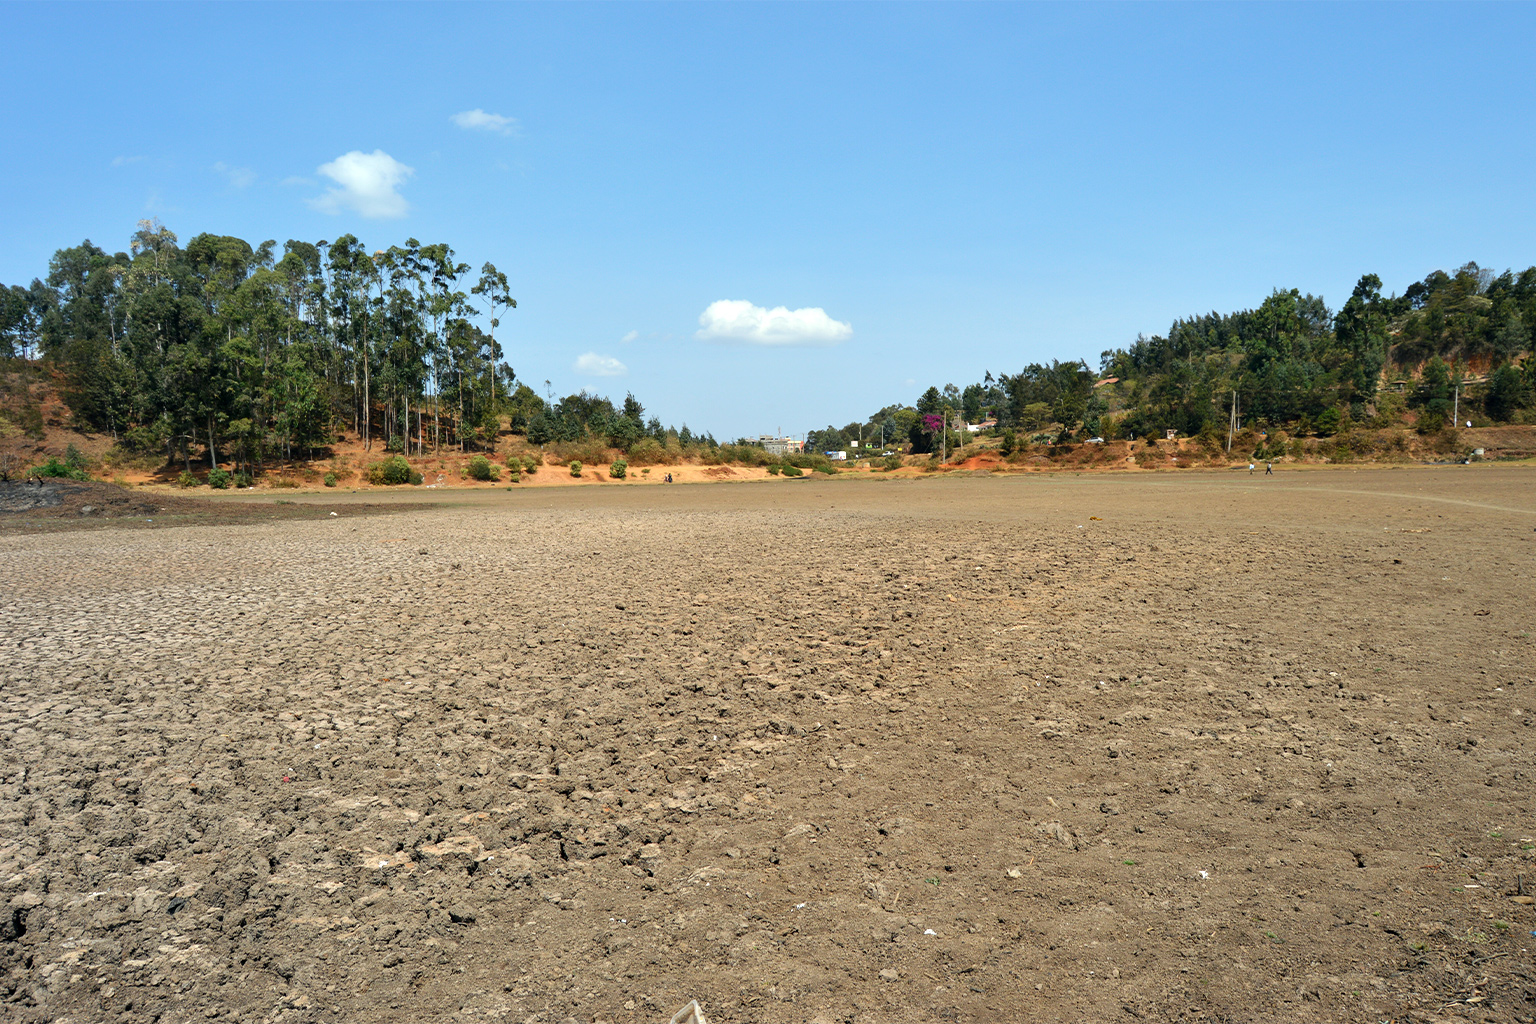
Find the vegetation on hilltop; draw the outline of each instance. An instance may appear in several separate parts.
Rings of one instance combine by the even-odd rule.
[[[89,242],[55,252],[45,278],[0,289],[0,357],[8,358],[3,411],[21,432],[41,437],[42,415],[34,391],[44,379],[57,383],[77,428],[111,434],[124,454],[179,464],[189,477],[194,459],[253,478],[269,460],[320,456],[347,430],[367,448],[414,457],[450,449],[494,455],[502,431],[522,435],[512,449],[536,447],[565,462],[639,467],[683,460],[829,468],[820,455],[774,457],[744,438],[733,445],[661,424],[631,393],[621,403],[583,392],[556,401],[517,379],[494,332],[515,306],[505,275],[486,262],[476,278],[446,244],[406,243],[370,253],[352,234],[327,242],[249,242],[205,233],[185,244],[157,221],[143,221],[125,251],[111,254]],[[1470,262],[1453,273],[1434,272],[1399,295],[1383,296],[1380,278],[1366,274],[1338,312],[1317,296],[1278,288],[1255,309],[1177,319],[1166,333],[1103,352],[1096,372],[1082,361],[1038,363],[961,387],[929,386],[912,405],[892,404],[862,421],[809,434],[808,453],[845,449],[921,454],[955,450],[972,435],[960,427],[992,420],[1005,456],[1032,443],[1159,436],[1168,429],[1214,442],[1253,429],[1327,437],[1356,426],[1415,425],[1423,434],[1439,430],[1451,414],[1498,423],[1536,422],[1536,269],[1496,274]],[[489,332],[469,320],[479,307]]]
[[[1170,429],[1185,435],[1227,433],[1235,400],[1237,427],[1285,427],[1294,433],[1330,435],[1349,425],[1388,426],[1412,420],[1423,433],[1440,429],[1455,408],[1464,416],[1504,423],[1536,422],[1536,360],[1529,358],[1536,336],[1536,267],[1497,275],[1470,262],[1452,274],[1437,270],[1399,296],[1383,297],[1379,277],[1365,274],[1337,313],[1318,296],[1278,288],[1255,309],[1177,319],[1165,336],[1140,337],[1127,348],[1103,351],[1097,373],[1082,361],[1036,364],[965,386],[928,387],[913,406],[889,405],[863,421],[815,432],[810,442],[818,449],[847,447],[851,441],[907,443],[915,453],[938,450],[941,435],[927,415],[974,423],[996,418],[998,432],[1013,436],[1045,433],[1041,441],[1157,436]]]
[[[492,450],[505,423],[535,446],[598,443],[638,454],[639,463],[719,448],[712,437],[662,425],[630,394],[621,406],[584,392],[548,402],[515,375],[494,335],[502,314],[517,307],[504,274],[487,262],[476,279],[447,244],[423,244],[415,239],[371,253],[351,234],[330,242],[266,241],[254,247],[241,238],[200,233],[183,247],[175,233],[155,221],[143,221],[125,252],[110,254],[89,241],[55,252],[44,279],[0,289],[0,353],[29,378],[36,376],[36,356],[51,368],[77,428],[111,434],[127,454],[164,455],[167,464],[205,459],[210,469],[229,461],[255,476],[265,461],[322,454],[343,429],[394,454],[421,455],[430,450]],[[43,426],[32,401],[20,401],[19,426],[38,437]],[[488,333],[469,320],[477,303],[487,315]]]

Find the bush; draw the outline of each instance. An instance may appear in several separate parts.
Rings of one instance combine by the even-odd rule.
[[[167,429],[161,421],[149,425],[131,427],[124,431],[118,443],[118,447],[126,452],[137,454],[147,454],[164,450],[167,442]]]
[[[178,486],[184,489],[188,489],[197,486],[199,482],[195,476],[189,471],[183,470],[178,477]]]
[[[572,460],[569,464],[570,475],[575,478],[580,478],[583,466],[580,460]]]
[[[216,466],[209,474],[207,482],[210,487],[216,489],[227,489],[230,485],[231,479],[231,475],[228,471]]]
[[[626,455],[626,459],[630,464],[638,466],[655,465],[665,463],[668,457],[665,447],[653,438],[646,437],[631,445]]]
[[[771,475],[779,475],[782,467],[776,463],[772,463],[767,466],[767,472]]]
[[[31,476],[72,479],[73,480],[83,480],[88,479],[83,469],[70,465],[56,457],[50,457],[46,462],[31,469],[27,475]]]
[[[329,487],[337,487],[337,478],[335,472],[327,472],[323,479],[324,486]]]
[[[902,459],[898,456],[892,456],[886,457],[883,463],[883,468],[887,471],[894,471],[902,468]]]
[[[829,463],[827,464],[818,464],[813,467],[815,471],[828,475],[836,475],[838,470]]]
[[[536,474],[540,464],[538,460],[531,456],[524,455],[521,461],[522,471],[528,474]]]
[[[253,480],[251,475],[243,471],[237,471],[233,474],[232,481],[235,488],[242,489],[253,487]]]
[[[522,473],[517,469],[513,468],[509,470],[508,481],[510,483],[520,483],[522,479]]]
[[[798,467],[793,465],[784,465],[781,470],[784,476],[789,477],[799,477],[804,475],[804,471]]]
[[[401,455],[392,455],[367,467],[367,478],[369,483],[377,485],[397,485],[411,482],[420,483],[420,475],[413,472],[408,462]],[[411,479],[414,474],[416,480]]]
[[[627,475],[628,463],[622,459],[614,461],[609,468],[610,476],[615,479],[625,479]]]
[[[475,455],[468,462],[466,466],[466,474],[474,480],[485,481],[495,480],[499,478],[499,469],[491,464],[489,460],[483,455]]]

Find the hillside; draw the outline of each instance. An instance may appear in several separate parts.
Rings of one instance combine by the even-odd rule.
[[[825,466],[840,475],[920,476],[952,472],[1125,471],[1244,468],[1255,450],[1282,467],[1358,464],[1442,463],[1470,459],[1504,460],[1536,458],[1536,425],[1446,429],[1426,436],[1406,427],[1351,429],[1329,437],[1292,437],[1280,430],[1266,435],[1244,430],[1236,436],[1229,455],[1224,439],[1210,436],[1172,440],[1022,445],[1005,457],[1001,437],[985,437],[965,445],[944,464],[923,455],[901,457],[899,468],[886,468],[887,460],[857,460]],[[15,478],[50,459],[64,461],[71,451],[78,453],[88,476],[131,486],[177,487],[189,469],[193,488],[206,488],[210,467],[205,457],[171,463],[159,454],[130,452],[109,434],[77,429],[74,415],[60,394],[58,373],[44,363],[10,360],[0,379],[0,468]],[[508,460],[539,463],[535,472],[520,471],[519,487],[616,484],[610,466],[625,453],[600,444],[530,446],[525,434],[510,432],[504,422],[493,443],[484,441],[475,452],[448,447],[406,460],[427,487],[493,487],[513,485]],[[377,444],[368,452],[357,435],[342,430],[333,444],[317,451],[314,459],[269,459],[251,481],[257,489],[289,490],[325,488],[328,474],[341,489],[371,489],[367,469],[388,456]],[[765,465],[729,464],[694,450],[647,465],[632,465],[623,483],[690,483],[780,479]],[[470,478],[469,463],[481,454],[496,464],[498,479],[484,482]],[[573,453],[584,458],[580,477],[568,470]],[[220,467],[233,473],[236,464],[221,459]]]

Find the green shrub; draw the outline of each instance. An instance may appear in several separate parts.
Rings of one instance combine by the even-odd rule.
[[[572,460],[569,465],[569,469],[572,477],[579,478],[581,475],[583,466],[579,460]]]
[[[325,474],[323,481],[325,487],[333,487],[337,486],[337,478],[335,472],[329,472]]]
[[[630,464],[638,466],[655,465],[663,463],[668,459],[666,448],[653,438],[646,437],[631,445],[626,454],[626,459]]]
[[[828,475],[836,475],[838,470],[830,464],[818,464],[813,467],[815,471]]]
[[[253,487],[253,480],[249,473],[242,471],[236,471],[232,478],[232,483],[236,489],[241,489]]]
[[[178,486],[184,489],[188,489],[197,486],[199,482],[195,476],[189,471],[183,470],[178,477]]]
[[[1445,429],[1447,422],[1447,417],[1441,412],[1425,412],[1420,414],[1416,427],[1419,434],[1426,435],[1438,433]]]
[[[369,483],[377,485],[397,485],[411,482],[413,472],[408,462],[401,455],[393,455],[371,465],[367,468],[367,478]]]
[[[480,481],[487,481],[499,478],[499,472],[484,455],[475,455],[468,462],[466,466],[467,475],[473,479]]]
[[[793,465],[784,465],[781,470],[784,476],[789,477],[799,477],[804,475],[804,471],[798,467]]]
[[[118,447],[127,452],[135,454],[146,454],[166,449],[167,431],[161,420],[149,425],[131,427],[124,431],[118,443]]]
[[[522,473],[516,469],[509,469],[508,482],[511,483],[520,483],[522,479]]]
[[[539,460],[535,459],[534,457],[525,455],[521,459],[522,471],[528,474],[536,474],[540,464]]]
[[[21,409],[19,416],[19,422],[24,432],[33,439],[41,441],[45,436],[44,421],[41,406],[35,403],[29,403]]]
[[[625,460],[620,459],[613,462],[609,468],[610,476],[615,479],[625,479],[627,475],[628,464]]]
[[[767,466],[767,472],[771,475],[778,475],[781,471],[781,465],[774,463]]]
[[[83,480],[88,479],[83,469],[72,466],[56,457],[51,457],[44,463],[29,470],[28,475],[40,477],[63,478],[75,480]]]
[[[413,469],[409,473],[407,481],[410,485],[416,486],[421,485],[424,481],[423,474]]]
[[[888,456],[883,463],[883,468],[887,471],[894,471],[902,468],[902,459],[898,456]]]
[[[207,482],[210,487],[216,489],[227,489],[230,485],[231,479],[231,475],[228,471],[216,466],[209,474]]]

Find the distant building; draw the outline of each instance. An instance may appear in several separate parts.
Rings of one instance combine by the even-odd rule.
[[[966,429],[971,433],[979,433],[997,426],[998,421],[994,418],[988,418],[978,423],[968,424]]]
[[[769,453],[778,455],[797,454],[803,452],[803,442],[787,437],[779,437],[771,435],[760,435],[756,441]]]

